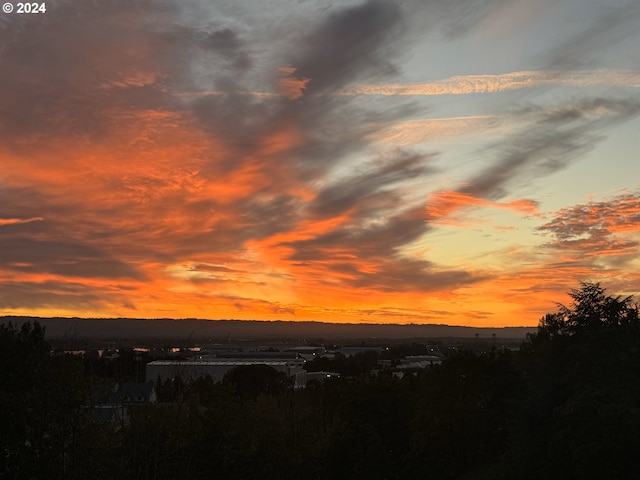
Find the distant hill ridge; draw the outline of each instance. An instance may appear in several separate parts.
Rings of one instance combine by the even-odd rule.
[[[480,338],[492,338],[494,333],[497,338],[524,339],[527,333],[536,331],[537,327],[499,327],[495,328],[481,327],[452,326],[439,324],[372,324],[334,323],[310,321],[215,320],[187,319],[143,319],[121,318],[53,318],[18,316],[0,316],[0,323],[37,321],[44,325],[47,338],[58,338],[70,334],[78,337],[97,338],[219,338],[248,339],[271,338],[416,338],[474,337],[477,333]]]

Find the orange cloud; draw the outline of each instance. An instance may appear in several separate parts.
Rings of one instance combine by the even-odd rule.
[[[437,140],[466,135],[471,135],[489,131],[496,131],[500,129],[501,121],[497,117],[489,115],[477,116],[441,118],[426,119],[401,122],[389,125],[371,136],[375,140],[397,145],[410,145],[422,142]]]
[[[640,194],[629,193],[601,201],[595,201],[562,209],[554,217],[551,221],[539,227],[540,231],[550,233],[554,238],[548,245],[549,247],[579,252],[583,255],[591,257],[599,257],[629,255],[637,253],[640,244],[636,236],[630,235],[640,231]]]
[[[502,203],[490,201],[457,191],[444,190],[436,193],[429,194],[427,204],[427,214],[430,223],[442,225],[457,226],[468,226],[469,221],[473,221],[467,217],[456,215],[459,212],[473,208],[497,208],[510,210],[523,215],[531,215],[535,216],[539,214],[536,201],[526,199],[514,200]]]
[[[452,77],[434,82],[369,85],[350,85],[330,95],[348,96],[361,95],[392,96],[424,96],[465,95],[477,93],[493,93],[545,86],[565,86],[581,88],[600,86],[623,88],[640,88],[640,72],[632,70],[599,69],[590,71],[524,71],[501,74],[465,75]],[[300,98],[310,79],[299,79],[287,77],[279,81],[280,93],[257,91],[233,92],[241,94],[261,97],[283,95],[291,99]],[[182,92],[178,95],[193,96],[226,95],[230,92],[219,91]],[[278,70],[284,75],[292,75],[297,69],[290,67],[282,67]]]
[[[0,218],[0,226],[12,225],[28,223],[45,220],[41,217],[34,217],[32,218],[23,219],[17,218]]]
[[[456,76],[436,82],[404,84],[365,85],[355,85],[349,86],[340,91],[339,95],[371,95],[394,96],[421,96],[462,95],[476,93],[492,93],[550,85],[578,87],[589,87],[601,85],[613,87],[627,87],[636,88],[640,87],[640,72],[623,70],[596,70],[592,71],[560,72],[556,71],[532,71],[514,72],[496,75],[476,75]]]
[[[282,94],[291,100],[295,100],[303,96],[306,87],[310,80],[307,78],[298,78],[292,77],[296,70],[295,68],[287,67],[281,67],[278,71],[285,76],[285,77],[280,80],[278,84],[280,90]]]

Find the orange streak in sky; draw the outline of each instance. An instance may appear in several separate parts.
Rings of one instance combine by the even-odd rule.
[[[306,78],[298,78],[292,77],[296,70],[295,68],[287,67],[282,67],[278,70],[286,77],[280,80],[278,84],[280,90],[282,94],[291,100],[295,100],[303,96],[307,84],[309,83],[310,79]]]
[[[456,191],[444,190],[439,192],[430,194],[427,203],[427,212],[430,222],[436,224],[460,226],[464,224],[460,219],[455,217],[456,213],[462,210],[475,207],[496,208],[511,210],[524,215],[538,215],[538,208],[536,202],[526,199],[520,199],[502,203],[498,202],[494,202]]]

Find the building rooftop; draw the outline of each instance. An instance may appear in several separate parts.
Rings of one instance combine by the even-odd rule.
[[[271,366],[284,366],[293,362],[295,363],[295,359],[277,359],[279,360],[258,358],[254,359],[246,358],[242,359],[230,358],[228,359],[204,360],[187,360],[183,361],[175,360],[159,360],[147,363],[147,365],[166,366],[180,365],[183,366],[208,366],[249,365],[261,364]]]

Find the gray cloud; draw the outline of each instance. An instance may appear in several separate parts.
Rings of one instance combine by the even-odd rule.
[[[348,256],[354,255],[358,258],[383,258],[387,259],[393,257],[397,254],[397,249],[420,238],[430,227],[424,222],[424,207],[420,206],[413,209],[394,214],[383,220],[367,225],[365,221],[360,224],[349,224],[335,229],[312,239],[285,243],[284,245],[293,247],[297,251],[291,256],[291,260],[306,261],[339,259],[340,249],[344,247],[344,253]]]
[[[560,106],[530,106],[512,110],[508,115],[525,122],[524,126],[483,152],[484,155],[494,156],[496,160],[475,176],[469,179],[460,192],[495,200],[505,197],[517,182],[531,182],[566,168],[602,141],[608,129],[640,115],[640,100],[637,95],[618,96],[575,99]],[[640,17],[640,7],[630,4],[619,8],[609,8],[591,24],[547,52],[541,60],[545,70],[553,70],[560,77],[573,71],[590,67],[604,55],[611,55],[617,46],[638,34],[637,24]],[[510,94],[511,101],[517,104],[530,95],[530,91]]]
[[[111,119],[105,116],[105,109],[119,106],[140,107],[163,105],[163,95],[151,85],[139,86],[132,85],[133,94],[125,88],[104,92],[101,85],[124,80],[117,75],[131,73],[142,69],[155,70],[156,65],[144,55],[144,49],[130,47],[147,44],[148,39],[149,19],[156,16],[159,4],[153,5],[146,12],[133,2],[118,1],[100,5],[59,2],[38,20],[37,29],[31,23],[33,19],[15,15],[0,28],[0,64],[4,65],[0,73],[0,106],[0,134],[16,147],[28,148],[19,141],[28,135],[42,141],[61,136],[75,138],[100,135]]]
[[[276,158],[261,158],[264,165],[274,161],[287,163],[304,182],[323,175],[347,154],[362,150],[371,143],[370,135],[380,128],[380,120],[392,121],[405,116],[413,110],[410,103],[381,102],[374,110],[356,98],[348,99],[316,94],[330,93],[357,79],[386,77],[396,71],[392,61],[401,55],[402,36],[402,12],[394,3],[373,0],[351,8],[335,9],[309,28],[309,33],[301,36],[297,43],[283,46],[286,50],[272,54],[274,75],[272,89],[279,80],[275,73],[276,67],[289,67],[295,69],[292,78],[309,79],[302,98],[294,101],[284,97],[256,97],[245,93],[255,87],[252,75],[235,74],[230,76],[213,73],[213,88],[226,94],[209,96],[194,99],[191,105],[205,129],[222,138],[234,149],[226,158],[217,158],[210,168],[225,171],[240,168],[249,152],[253,152],[262,140],[287,125],[293,124],[299,127],[300,142]],[[297,20],[287,19],[294,24]]]
[[[525,174],[528,182],[565,168],[602,140],[602,133],[608,128],[628,120],[640,114],[640,101],[635,98],[594,98],[558,107],[529,107],[513,114],[529,120],[526,125],[494,147],[497,159],[493,164],[468,181],[468,186],[461,188],[461,192],[484,198],[497,199],[505,196],[513,182],[522,180]]]
[[[630,4],[622,7],[609,8],[591,24],[559,45],[554,46],[553,50],[549,52],[545,63],[553,69],[560,71],[565,70],[576,70],[590,67],[601,55],[614,53],[612,51],[630,37],[638,34],[638,22],[640,18],[640,5]]]
[[[16,235],[12,236],[3,235],[0,239],[0,268],[28,273],[50,273],[64,276],[86,278],[126,278],[140,280],[146,279],[135,267],[114,258],[106,252],[90,245],[79,243],[73,240],[39,240],[29,237]]]
[[[409,152],[397,151],[397,157],[377,167],[365,166],[361,171],[352,176],[346,176],[324,188],[319,190],[318,195],[308,207],[313,216],[334,216],[356,207],[361,213],[366,215],[378,210],[397,208],[401,200],[399,194],[393,189],[403,182],[426,174],[431,171],[428,165],[426,156]]]
[[[294,68],[293,78],[308,79],[303,96],[295,101],[280,97],[254,97],[245,93],[256,87],[254,76],[238,72],[232,75],[219,74],[218,69],[211,69],[212,88],[226,94],[194,98],[191,104],[204,128],[225,139],[235,149],[228,157],[215,159],[210,168],[228,171],[241,167],[245,153],[254,150],[259,141],[284,125],[292,123],[300,127],[302,141],[278,158],[278,162],[289,162],[303,181],[311,181],[322,176],[348,154],[363,151],[372,141],[372,135],[384,125],[405,118],[418,111],[418,106],[406,98],[399,104],[397,99],[379,99],[375,101],[326,95],[354,82],[376,83],[398,72],[396,62],[402,59],[405,47],[426,29],[442,29],[460,36],[472,29],[480,20],[502,4],[505,0],[480,0],[469,3],[461,1],[397,2],[371,0],[352,7],[330,9],[317,15],[318,20],[287,18],[288,26],[300,24],[309,32],[295,36],[295,42],[282,46],[277,37],[259,39],[263,42],[273,41],[283,51],[270,53],[274,71],[279,65]],[[250,44],[240,47],[234,42],[234,47],[251,50]],[[265,164],[275,160],[263,158]],[[285,33],[274,29],[282,37]]]
[[[395,259],[391,261],[380,263],[380,271],[373,274],[364,272],[358,272],[353,279],[345,282],[356,288],[372,288],[382,291],[391,292],[414,291],[423,292],[454,288],[475,283],[486,278],[462,270],[442,269],[431,262],[402,259]]]
[[[376,223],[356,225],[351,224],[336,229],[312,239],[292,242],[282,244],[294,249],[289,259],[299,262],[300,267],[315,262],[321,262],[327,270],[340,274],[348,274],[346,280],[340,275],[343,283],[354,288],[376,288],[385,291],[426,291],[473,283],[481,279],[468,272],[457,270],[444,270],[428,261],[403,257],[400,253],[400,248],[417,240],[428,231],[429,227],[424,220],[424,208],[418,207],[389,217]],[[372,266],[377,271],[371,272]],[[367,265],[363,269],[362,262]]]
[[[405,5],[413,21],[414,28],[418,28],[424,32],[426,30],[435,32],[447,40],[457,39],[469,33],[484,19],[497,9],[506,4],[513,3],[513,0],[409,0]]]
[[[129,309],[135,308],[128,301],[125,296],[109,289],[94,287],[70,281],[58,282],[54,281],[38,282],[22,282],[4,281],[0,289],[0,308],[9,309],[36,308],[57,308],[73,310],[109,309],[113,307],[119,310],[123,307]]]
[[[362,76],[379,76],[396,72],[395,67],[386,59],[384,54],[393,53],[394,37],[401,35],[402,17],[400,8],[394,2],[371,0],[360,5],[344,9],[329,16],[320,27],[307,38],[301,52],[293,56],[292,64],[297,68],[297,74],[304,78],[311,79],[306,90],[310,93],[326,93],[341,87],[346,83]]]

